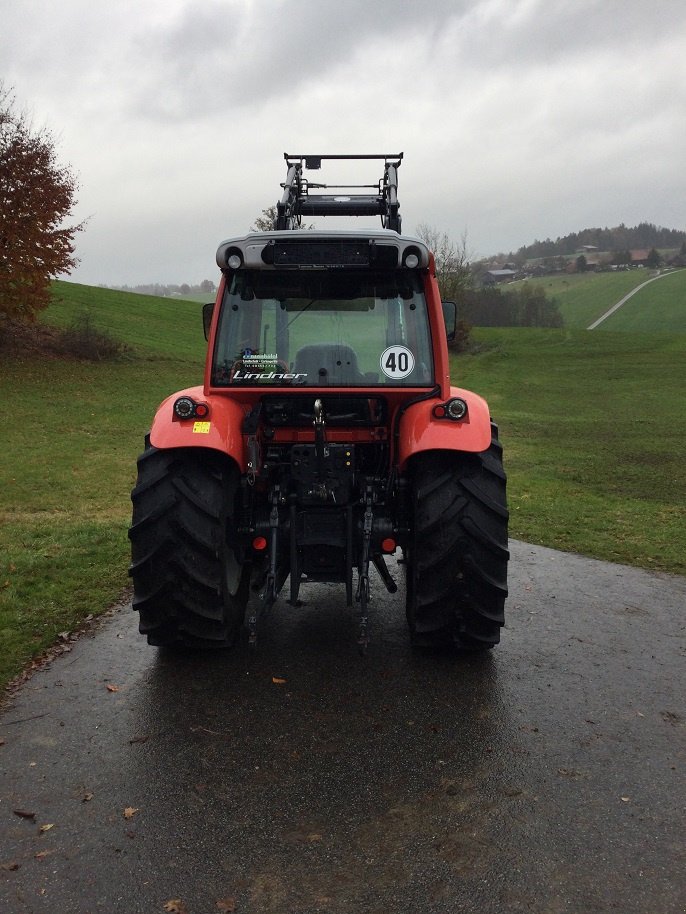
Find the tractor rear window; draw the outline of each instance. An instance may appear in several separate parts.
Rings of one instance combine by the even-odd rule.
[[[225,293],[214,356],[212,383],[219,386],[342,387],[433,386],[433,364],[427,310],[420,277],[412,272],[377,273],[341,270],[273,271],[235,272]]]

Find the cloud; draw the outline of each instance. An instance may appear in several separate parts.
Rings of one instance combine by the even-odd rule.
[[[686,155],[686,66],[686,7],[675,0],[626,0],[621,5],[591,0],[357,0],[122,0],[104,7],[89,0],[22,0],[3,9],[0,55],[5,82],[59,138],[59,152],[82,177],[78,217],[93,216],[79,243],[82,282],[190,281],[211,275],[218,240],[246,231],[261,209],[276,202],[285,173],[282,152],[406,152],[400,175],[400,200],[406,230],[426,221],[458,238],[466,228],[473,250],[483,254],[520,247],[537,236],[563,234],[590,225],[644,220],[682,228],[686,180],[680,165]],[[380,176],[374,163],[360,171],[340,165],[331,178],[373,182]]]
[[[137,93],[137,104],[144,114],[162,119],[192,119],[218,112],[232,113],[258,109],[276,98],[288,102],[289,97],[314,90],[352,57],[358,59],[373,55],[377,46],[395,48],[396,79],[401,82],[406,63],[401,48],[406,36],[419,35],[430,39],[468,4],[438,0],[419,13],[416,4],[407,0],[348,0],[344,3],[317,2],[309,0],[261,0],[257,2],[210,0],[193,0],[151,36],[138,38],[139,47],[155,63]]]

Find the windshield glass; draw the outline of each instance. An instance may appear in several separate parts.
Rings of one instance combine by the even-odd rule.
[[[432,386],[433,368],[426,304],[419,276],[410,272],[381,273],[313,270],[309,271],[241,271],[233,275],[225,293],[214,355],[212,384],[225,386],[250,385],[318,387]]]

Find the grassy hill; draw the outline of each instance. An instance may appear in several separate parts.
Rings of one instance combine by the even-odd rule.
[[[202,330],[201,305],[192,301],[122,292],[58,281],[53,284],[53,302],[43,317],[44,322],[61,327],[67,327],[79,312],[88,311],[92,316],[95,324],[135,348],[141,355],[162,357],[166,360],[204,360],[205,344]]]
[[[622,298],[653,275],[648,270],[631,270],[623,272],[551,275],[525,281],[543,287],[548,297],[556,298],[567,328],[586,328]],[[686,333],[686,270],[678,270],[647,286],[598,327],[596,331],[658,331]]]
[[[614,332],[669,332],[686,333],[686,270],[681,270],[663,276],[641,289],[628,301],[596,329]]]
[[[16,673],[31,657],[85,617],[110,606],[127,585],[129,498],[145,433],[159,401],[177,389],[201,381],[205,346],[198,304],[56,282],[54,303],[44,315],[43,322],[66,326],[86,308],[96,325],[117,335],[132,347],[130,355],[117,361],[83,362],[30,352],[0,354],[0,389],[4,439],[0,462],[0,681]],[[478,331],[479,352],[453,360],[454,381],[485,394],[501,427],[508,465],[513,537],[644,567],[686,574],[686,474],[679,450],[686,433],[682,366],[686,352],[686,334],[671,334],[496,329]],[[592,318],[616,301],[617,287],[612,287]],[[667,312],[682,286],[675,277],[676,293],[666,286]]]

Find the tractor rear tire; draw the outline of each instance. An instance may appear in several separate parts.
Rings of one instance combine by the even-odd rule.
[[[497,437],[497,427],[492,424],[492,444],[486,452],[472,454],[446,451],[428,451],[415,456],[412,466],[412,537],[407,557],[407,616],[413,645],[417,647],[436,647],[450,645],[474,651],[488,650],[500,641],[500,628],[504,625],[504,605],[507,594],[508,516],[506,501],[506,478],[502,463],[502,449]]]
[[[129,570],[134,586],[133,608],[139,612],[139,628],[150,644],[158,646],[176,645],[196,648],[229,647],[236,640],[244,620],[249,584],[249,569],[229,540],[239,475],[237,469],[213,452],[187,449],[156,450],[146,439],[146,449],[138,460],[138,481],[132,492],[133,518],[129,534],[132,546],[132,562]]]

